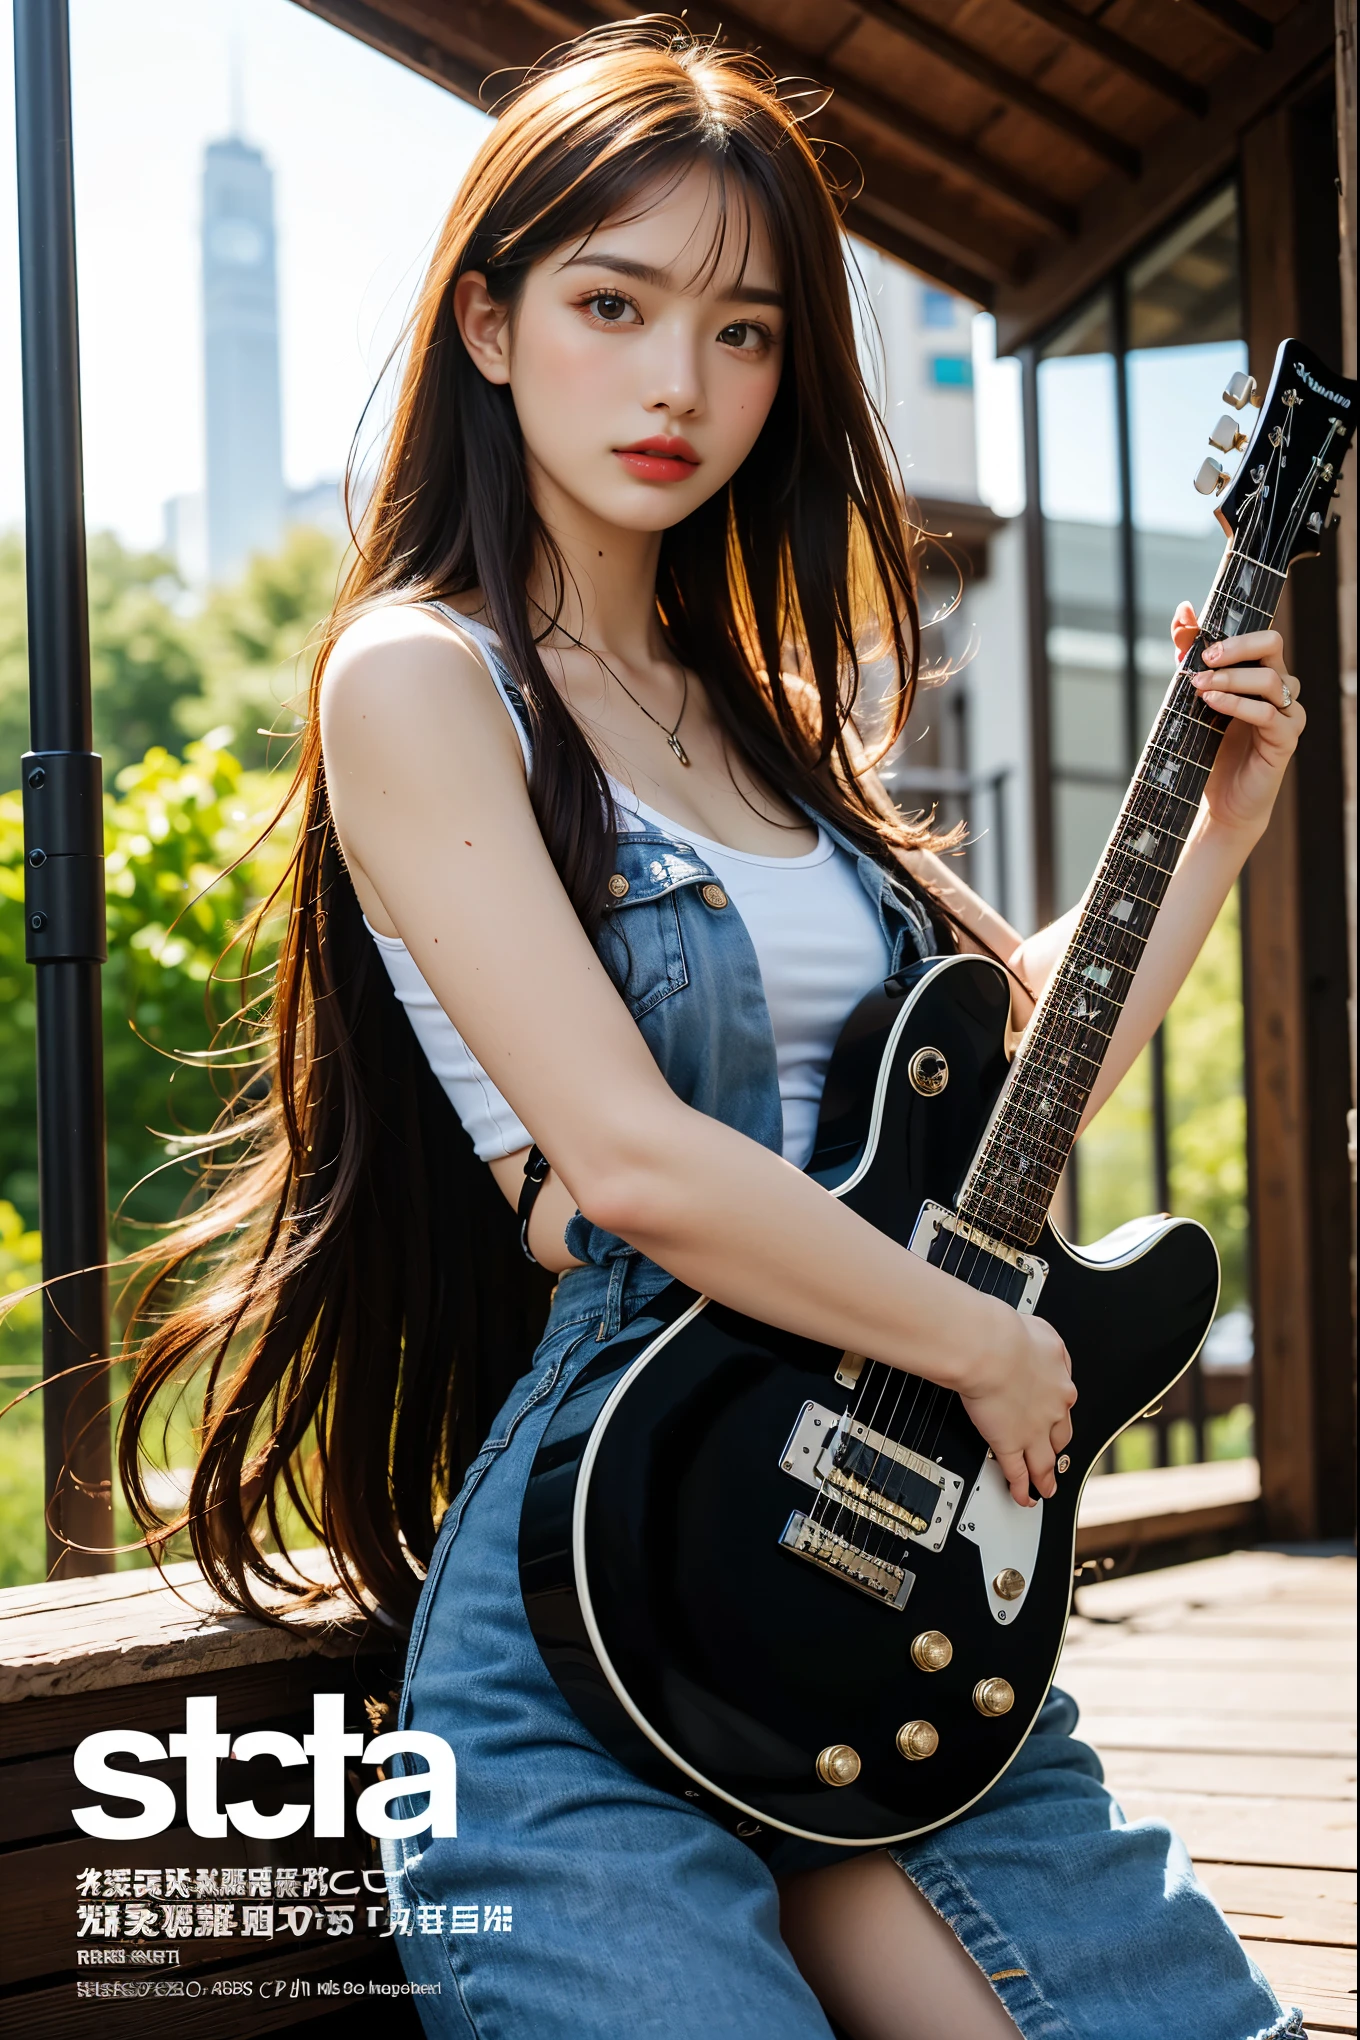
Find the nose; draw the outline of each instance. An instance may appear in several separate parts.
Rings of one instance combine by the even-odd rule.
[[[644,407],[651,413],[667,413],[673,419],[692,419],[701,414],[704,407],[704,393],[697,336],[683,318],[671,321],[663,320],[653,329],[653,346],[649,351]]]

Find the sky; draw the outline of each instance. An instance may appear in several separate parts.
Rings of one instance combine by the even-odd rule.
[[[263,148],[274,172],[278,230],[286,478],[295,487],[341,471],[361,410],[403,318],[444,212],[489,123],[476,109],[282,0],[71,0],[72,82],[87,520],[142,546],[160,542],[165,498],[203,485],[199,226],[202,148],[231,129],[233,45],[238,53],[245,138]],[[0,529],[20,522],[23,502],[10,8],[0,6]]]
[[[199,215],[203,146],[232,130],[235,76],[245,138],[263,149],[274,173],[277,210],[286,480],[296,488],[342,472],[352,434],[401,325],[444,212],[489,123],[477,110],[284,0],[70,0],[87,523],[143,547],[161,542],[165,499],[203,486]],[[1145,521],[1170,530],[1204,530],[1208,509],[1189,487],[1226,373],[1240,364],[1240,350],[1218,348],[1136,357],[1132,365],[1136,501]],[[1054,515],[1105,520],[1116,484],[1108,408],[1109,364],[1098,359],[1054,364],[1043,446],[1046,505]],[[0,4],[0,530],[21,522],[23,503],[10,9]],[[1018,364],[995,360],[994,322],[980,314],[974,322],[978,493],[1006,515],[1023,507]]]

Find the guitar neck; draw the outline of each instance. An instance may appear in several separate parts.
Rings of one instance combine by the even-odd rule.
[[[1039,1001],[958,1198],[959,1215],[995,1237],[1026,1247],[1038,1238],[1183,846],[1190,834],[1227,720],[1205,707],[1190,676],[1203,667],[1203,649],[1222,638],[1271,626],[1285,575],[1231,548],[1225,553],[1193,644],[1177,668],[1078,916],[1071,938]]]

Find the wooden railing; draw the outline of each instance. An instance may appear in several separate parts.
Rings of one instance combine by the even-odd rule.
[[[349,1780],[350,1816],[343,1841],[202,1839],[183,1823],[183,1760],[143,1767],[176,1789],[176,1818],[169,1830],[143,1842],[94,1840],[75,1826],[71,1809],[94,1798],[72,1773],[75,1745],[96,1730],[136,1727],[163,1738],[183,1726],[186,1698],[215,1695],[219,1733],[271,1726],[300,1736],[311,1728],[314,1693],[344,1693],[347,1726],[372,1734],[370,1708],[387,1700],[400,1673],[402,1647],[334,1597],[281,1627],[242,1618],[214,1601],[194,1564],[9,1589],[0,1594],[0,2031],[45,2040],[98,2031],[101,2040],[192,2030],[199,2040],[276,2030],[352,2006],[362,1992],[373,2030],[398,2035],[420,2031],[410,2005],[369,1996],[369,1986],[399,1981],[377,1851],[352,1818],[353,1792],[374,1777],[372,1770]],[[270,1779],[228,1782],[231,1763],[222,1765],[221,1802],[250,1797],[269,1812]],[[276,1789],[280,1771],[264,1759]]]

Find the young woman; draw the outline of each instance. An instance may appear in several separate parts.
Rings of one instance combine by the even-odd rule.
[[[318,669],[298,777],[305,805],[276,998],[270,1094],[230,1121],[254,1143],[183,1237],[178,1263],[231,1235],[220,1280],[147,1340],[123,1435],[123,1475],[137,1493],[137,1436],[157,1392],[205,1356],[212,1361],[204,1447],[188,1515],[201,1561],[242,1606],[272,1571],[256,1537],[283,1483],[357,1591],[412,1627],[399,1720],[446,1736],[459,1760],[458,1838],[384,1845],[397,1906],[504,1905],[511,1931],[399,1937],[428,2033],[561,2040],[827,2040],[831,2020],[857,2040],[1024,2033],[1031,2040],[1237,2040],[1296,2031],[1163,1826],[1124,1823],[1057,1692],[1013,1767],[969,1815],[907,1847],[855,1852],[779,1838],[767,1863],[700,1811],[623,1770],[573,1716],[532,1643],[516,1577],[518,1509],[537,1441],[575,1371],[675,1277],[767,1322],[866,1353],[959,1391],[1020,1500],[1051,1493],[1075,1395],[1060,1338],[900,1250],[803,1175],[834,1036],[863,991],[905,960],[959,942],[1010,960],[1020,1024],[1063,948],[1066,922],[1022,941],[891,808],[852,717],[863,659],[891,670],[885,742],[905,723],[919,656],[908,525],[857,361],[841,228],[823,170],[796,120],[757,67],[653,26],[590,34],[529,83],[488,138],[451,210],[421,298],[385,459]],[[1161,1020],[1268,814],[1303,717],[1273,632],[1221,645],[1204,697],[1233,721],[1095,1095],[1097,1110]],[[530,1142],[552,1162],[526,1226],[531,1257],[556,1279],[547,1316],[514,1237]]]

